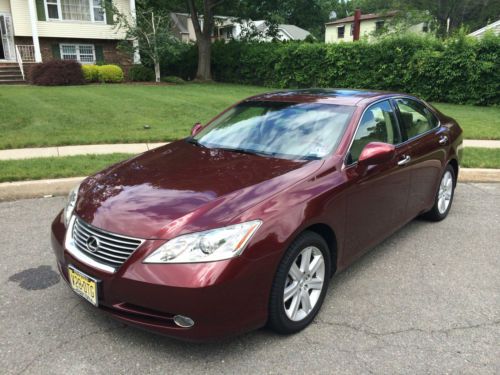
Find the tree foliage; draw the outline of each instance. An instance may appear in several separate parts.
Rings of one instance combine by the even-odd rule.
[[[169,13],[161,9],[147,8],[142,7],[137,9],[136,14],[136,20],[132,19],[128,14],[123,14],[114,6],[114,12],[117,22],[115,28],[125,30],[125,41],[120,44],[121,49],[131,53],[139,53],[148,60],[151,61],[155,69],[156,82],[160,82],[161,75],[160,68],[161,59],[167,56],[175,55],[178,51],[180,42],[173,36],[171,26]],[[131,39],[134,43],[129,43]]]
[[[366,42],[333,44],[292,42],[286,43],[244,43],[235,41],[228,43],[218,42],[213,44],[212,61],[214,79],[218,81],[245,84],[262,85],[275,88],[342,87],[400,91],[417,95],[428,100],[455,103],[488,104],[500,104],[500,37],[489,35],[479,41],[462,34],[443,40],[432,37],[409,35],[387,37],[373,43]],[[188,78],[194,74],[195,67],[191,61],[196,61],[196,48],[191,48],[182,55],[177,63],[164,68],[171,74]]]

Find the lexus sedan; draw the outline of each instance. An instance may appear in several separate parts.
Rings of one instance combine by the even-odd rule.
[[[86,179],[70,193],[67,204],[52,223],[52,243],[60,273],[74,291],[97,307],[124,322],[168,335],[189,340],[205,340],[237,334],[266,325],[279,333],[295,333],[309,325],[321,307],[332,275],[344,269],[368,250],[419,215],[435,222],[444,219],[450,211],[462,152],[462,131],[457,122],[414,96],[396,93],[335,89],[310,89],[269,93],[248,98],[227,109],[206,125],[196,124],[188,137],[114,165]]]

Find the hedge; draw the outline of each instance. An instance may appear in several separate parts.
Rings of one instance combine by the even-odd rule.
[[[71,85],[80,85],[85,83],[84,77],[80,63],[75,61],[59,60],[55,60],[47,62],[33,65],[30,71],[30,82],[35,85],[50,86]]]
[[[260,85],[277,88],[340,87],[400,91],[417,95],[427,100],[485,105],[500,103],[500,36],[489,35],[479,40],[462,35],[442,41],[435,38],[405,35],[385,38],[373,43],[363,42],[334,44],[290,42],[286,43],[247,43],[233,41],[229,43],[217,42],[213,44],[212,57],[212,70],[215,81]],[[162,67],[166,73],[188,79],[195,77],[197,56],[196,46],[190,46],[174,61]]]

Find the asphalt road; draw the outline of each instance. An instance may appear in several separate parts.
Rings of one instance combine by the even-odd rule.
[[[413,222],[370,252],[348,270],[333,278],[323,308],[312,327],[294,336],[278,336],[264,329],[222,342],[206,344],[190,344],[148,333],[116,322],[73,293],[58,276],[49,243],[49,224],[64,202],[63,197],[0,203],[0,373],[58,374],[101,373],[105,374],[184,373],[288,373],[372,373],[383,374],[406,373],[445,373],[500,374],[500,184],[460,184],[450,216],[442,223]]]

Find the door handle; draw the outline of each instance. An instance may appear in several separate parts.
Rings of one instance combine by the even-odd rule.
[[[405,155],[405,157],[397,162],[398,165],[401,166],[408,164],[411,160],[411,157],[409,155]]]
[[[448,137],[444,135],[440,137],[439,140],[439,144],[443,145],[447,143],[448,141]]]

